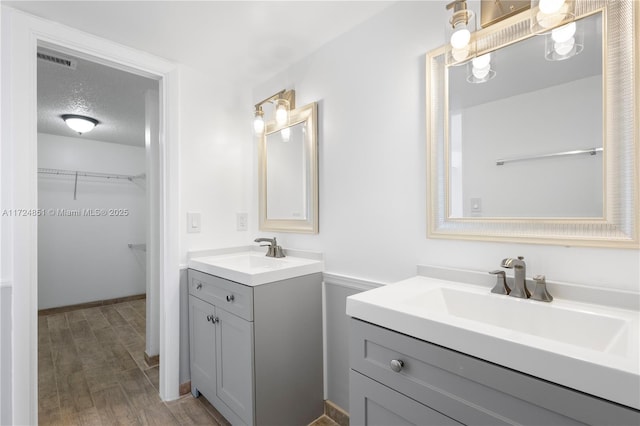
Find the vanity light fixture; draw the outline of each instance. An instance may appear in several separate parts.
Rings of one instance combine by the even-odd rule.
[[[584,35],[581,26],[580,28],[575,21],[560,27],[555,28],[549,33],[545,35],[545,58],[550,61],[558,61],[570,58],[580,53],[583,49]]]
[[[476,30],[475,15],[472,11],[467,9],[466,0],[455,0],[445,6],[447,10],[453,9],[453,13],[446,26],[449,43],[449,51],[447,55],[447,63],[451,65],[460,65],[475,55],[475,43],[472,39],[472,33]]]
[[[534,34],[543,34],[556,27],[564,22],[569,22],[575,18],[574,12],[575,8],[575,0],[531,0],[531,5],[530,10],[531,16],[530,20],[531,32]]]
[[[67,125],[70,128],[76,132],[80,135],[89,132],[95,128],[99,123],[99,121],[93,118],[81,115],[71,114],[62,114],[61,117]]]
[[[482,83],[486,82],[490,80],[496,76],[496,72],[492,65],[492,53],[486,53],[486,54],[479,56],[475,58],[470,62],[468,64],[469,71],[467,79],[468,83]]]
[[[288,124],[290,110],[295,109],[295,90],[283,90],[255,104],[254,117],[254,123],[253,121],[255,136],[261,136],[264,132],[265,129],[264,114],[262,107],[265,103],[272,103],[274,106],[274,115],[277,125],[282,126]]]

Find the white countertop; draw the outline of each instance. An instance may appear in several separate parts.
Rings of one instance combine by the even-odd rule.
[[[573,301],[556,298],[550,303],[515,298],[491,293],[488,287],[420,276],[347,297],[347,314],[353,317],[556,383],[635,408],[640,410],[640,374],[639,331],[640,311]]]
[[[219,254],[205,255],[197,257],[190,257],[188,261],[188,267],[196,270],[250,286],[254,286],[324,271],[322,256],[317,254],[308,256],[287,256],[283,258],[274,258],[266,257],[264,251],[256,251],[243,248],[235,250],[229,249],[219,250]]]

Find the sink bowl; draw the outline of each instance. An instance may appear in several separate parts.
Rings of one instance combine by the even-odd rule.
[[[323,271],[323,262],[319,260],[289,256],[282,258],[274,258],[266,257],[263,253],[251,251],[233,253],[192,258],[188,263],[189,268],[247,285],[253,286]]]
[[[563,306],[498,296],[487,292],[480,293],[472,291],[443,287],[439,287],[404,300],[407,306],[420,307],[432,313],[448,315],[546,339],[566,344],[579,346],[591,350],[621,355],[625,354],[630,321],[626,319]]]
[[[609,306],[575,302],[557,298],[548,303],[493,294],[488,287],[419,276],[347,297],[347,314],[362,320],[565,386],[635,408],[640,410],[640,312]]]

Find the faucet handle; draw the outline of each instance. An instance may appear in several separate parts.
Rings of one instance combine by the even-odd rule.
[[[553,296],[551,296],[547,290],[546,285],[546,277],[543,275],[537,275],[532,278],[536,284],[534,291],[530,299],[546,302],[550,302],[553,300]]]
[[[495,270],[488,273],[491,274],[496,275],[496,283],[491,291],[492,293],[508,295],[511,290],[506,282],[506,276],[505,271],[499,270]]]

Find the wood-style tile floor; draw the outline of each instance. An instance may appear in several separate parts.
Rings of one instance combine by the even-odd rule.
[[[190,394],[176,401],[165,403],[161,401],[158,391],[159,377],[158,367],[149,367],[144,360],[145,338],[145,299],[38,317],[38,404],[39,424],[47,425],[226,425],[226,421],[202,396],[195,400]]]

